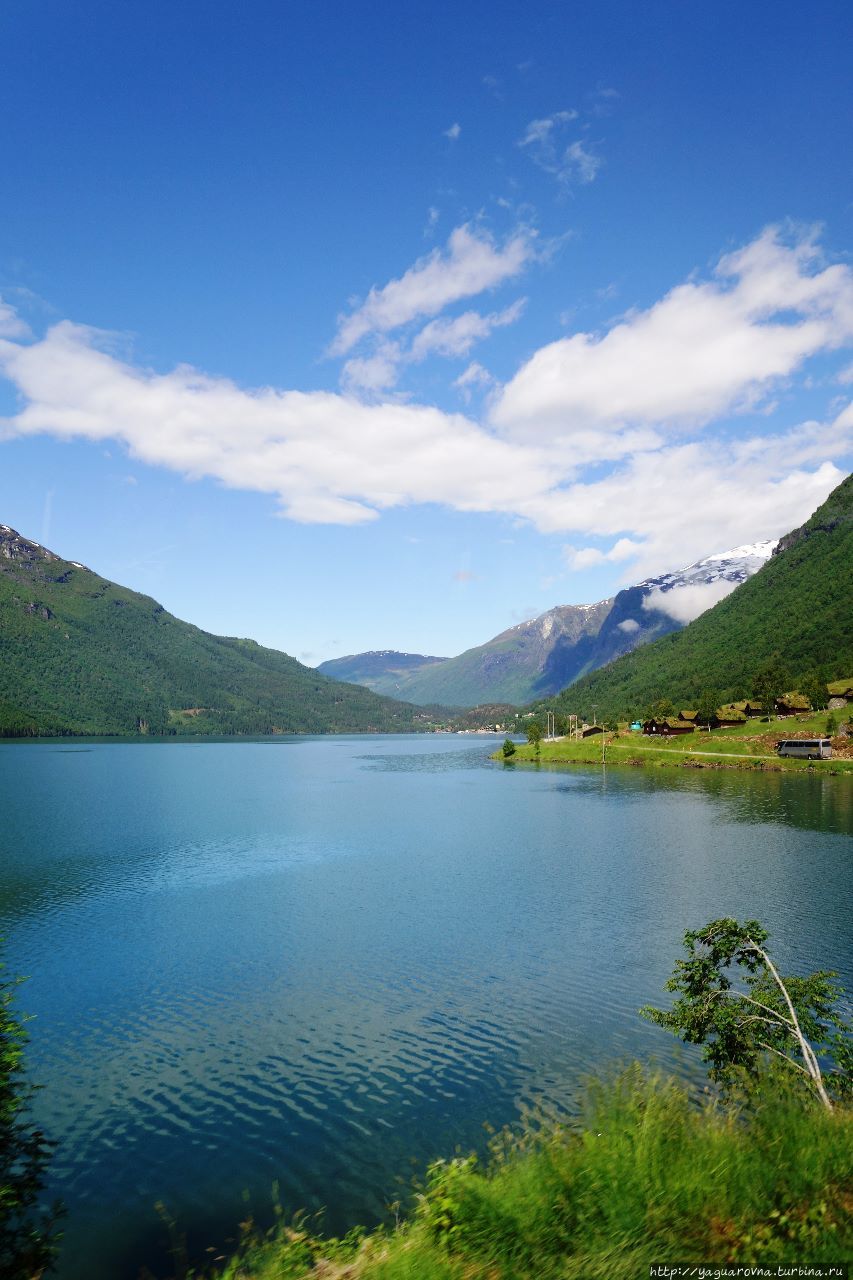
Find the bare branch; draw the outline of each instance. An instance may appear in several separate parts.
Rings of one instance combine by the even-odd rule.
[[[794,1007],[789,994],[779,974],[767,953],[752,940],[748,938],[750,945],[761,957],[780,989],[786,1002],[791,1018],[795,1035],[800,1045],[802,1055],[812,1077],[821,1100],[827,1109],[832,1110],[832,1105],[824,1086],[820,1069],[817,1059],[803,1033]]]
[[[784,1053],[765,1042],[758,1041],[757,1043],[764,1049],[773,1053],[780,1057],[796,1069],[804,1074],[810,1079],[812,1079],[812,1075],[807,1069]]]

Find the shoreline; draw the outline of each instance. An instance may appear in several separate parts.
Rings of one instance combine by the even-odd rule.
[[[598,739],[592,747],[585,743],[543,742],[539,754],[529,744],[516,744],[515,754],[505,758],[501,750],[493,753],[491,759],[508,765],[521,764],[567,766],[579,765],[626,768],[678,768],[682,769],[774,773],[806,773],[827,776],[853,776],[853,760],[839,757],[816,761],[792,757],[782,758],[751,753],[737,754],[733,752],[693,751],[677,747],[656,747],[605,740],[603,753],[601,743]]]

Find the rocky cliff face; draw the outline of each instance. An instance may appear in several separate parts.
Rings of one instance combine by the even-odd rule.
[[[24,537],[11,527],[0,523],[0,572],[13,573],[18,569],[22,570],[30,581],[33,577],[50,582],[60,582],[67,576],[67,571],[60,567],[69,565],[77,569],[85,570],[85,566],[77,562],[63,560],[56,554],[37,543]],[[49,570],[48,566],[57,566]]]
[[[22,537],[17,531],[6,525],[0,524],[0,559],[10,562],[17,561],[32,563],[41,560],[49,563],[59,558],[38,544]]]

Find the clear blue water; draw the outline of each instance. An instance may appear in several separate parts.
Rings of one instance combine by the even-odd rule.
[[[130,1280],[143,1264],[167,1274],[164,1230],[153,1205],[162,1200],[197,1253],[228,1238],[250,1206],[264,1220],[275,1180],[287,1209],[327,1207],[328,1230],[381,1220],[435,1156],[484,1147],[486,1125],[514,1123],[530,1108],[572,1110],[582,1075],[615,1059],[652,1056],[686,1074],[697,1072],[695,1058],[636,1015],[639,1004],[659,1001],[686,928],[723,914],[758,917],[772,930],[775,955],[792,970],[833,966],[853,986],[851,779],[801,776],[505,767],[487,760],[495,740],[458,737],[354,737],[241,742],[0,744],[0,924],[10,971],[30,975],[19,1002],[32,1015],[29,1074],[41,1084],[36,1117],[58,1143],[51,1183],[69,1207],[61,1280]]]

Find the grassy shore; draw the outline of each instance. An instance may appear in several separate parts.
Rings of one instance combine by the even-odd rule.
[[[302,1224],[278,1226],[266,1239],[247,1239],[238,1254],[214,1272],[222,1280],[488,1280],[638,1280],[653,1262],[767,1264],[839,1261],[850,1256],[853,1245],[853,1203],[850,1192],[853,1115],[849,1110],[823,1111],[800,1093],[770,1089],[747,1110],[690,1095],[683,1085],[634,1067],[615,1079],[589,1087],[583,1119],[575,1126],[503,1137],[493,1144],[492,1159],[484,1168],[472,1157],[434,1164],[411,1217],[393,1228],[333,1241],[316,1237]]]
[[[579,740],[564,738],[541,742],[539,750],[527,744],[518,744],[510,762],[553,764],[601,764],[603,756],[608,765],[623,765],[639,767],[676,767],[780,771],[815,771],[825,774],[853,774],[853,746],[834,746],[834,756],[827,760],[812,761],[796,758],[778,758],[774,745],[780,738],[825,737],[827,712],[816,715],[769,721],[751,720],[740,726],[708,732],[703,730],[670,738],[647,736],[627,729]],[[502,751],[497,751],[493,758],[502,759]],[[839,755],[839,750],[852,752],[848,755]]]

